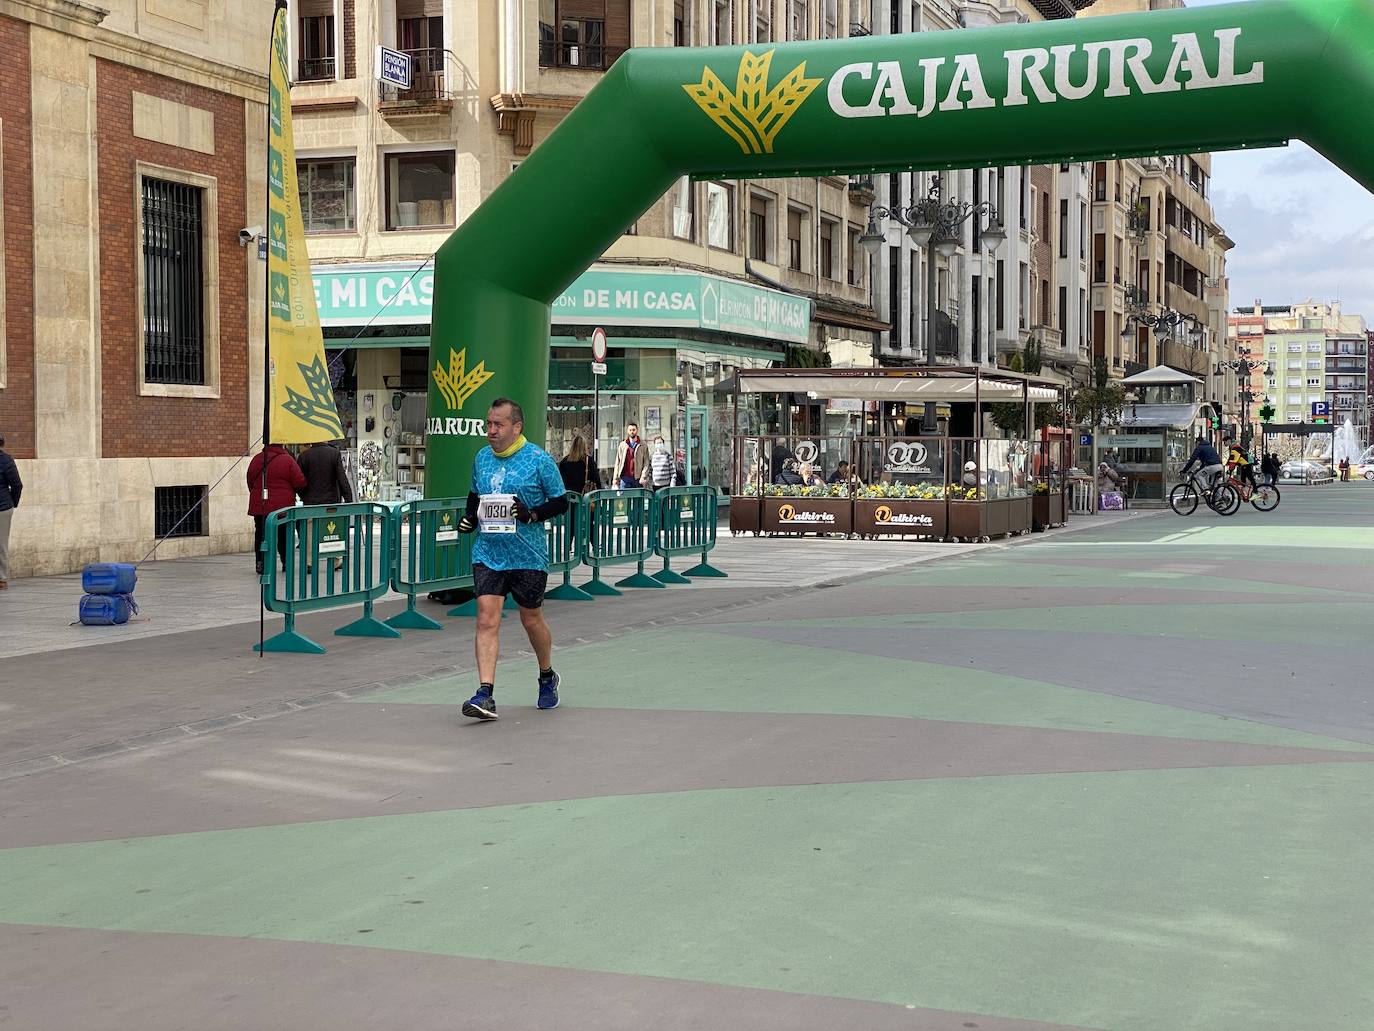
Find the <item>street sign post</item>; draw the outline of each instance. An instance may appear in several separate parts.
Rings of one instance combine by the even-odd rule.
[[[375,76],[378,81],[395,86],[406,91],[412,87],[412,60],[410,55],[403,52],[392,50],[383,46],[377,46],[375,60]]]
[[[600,392],[601,380],[608,370],[605,361],[607,354],[607,340],[604,328],[598,326],[593,329],[591,344],[593,361],[591,367],[594,384],[594,407],[592,453],[593,462],[599,470],[600,402]]]

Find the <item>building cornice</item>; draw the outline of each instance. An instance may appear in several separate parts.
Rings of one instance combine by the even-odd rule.
[[[129,66],[153,74],[197,84],[213,83],[213,89],[247,100],[267,103],[267,75],[205,59],[175,48],[141,39],[103,27],[101,23],[110,11],[75,0],[0,0],[0,15],[86,40],[92,56]]]

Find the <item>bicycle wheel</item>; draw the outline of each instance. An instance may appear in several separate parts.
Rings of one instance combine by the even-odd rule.
[[[1277,486],[1265,485],[1258,488],[1250,499],[1253,506],[1260,511],[1271,511],[1279,505],[1281,499],[1280,492]]]
[[[1173,488],[1169,497],[1170,508],[1177,514],[1185,516],[1190,515],[1196,510],[1198,503],[1198,495],[1190,483],[1182,483]]]
[[[1239,510],[1241,503],[1239,492],[1231,484],[1225,483],[1215,488],[1208,499],[1208,505],[1221,516],[1232,516]]]

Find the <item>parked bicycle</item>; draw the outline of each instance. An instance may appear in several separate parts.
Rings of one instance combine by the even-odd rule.
[[[1169,507],[1178,515],[1190,515],[1196,510],[1200,498],[1214,511],[1223,516],[1233,515],[1239,508],[1241,503],[1238,489],[1222,476],[1212,483],[1203,483],[1199,472],[1193,472],[1188,480],[1175,486],[1169,496]]]

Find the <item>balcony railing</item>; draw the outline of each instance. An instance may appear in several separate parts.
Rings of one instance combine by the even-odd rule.
[[[451,107],[455,95],[454,86],[456,63],[451,52],[441,47],[402,51],[411,57],[412,65],[411,88],[403,89],[388,83],[379,83],[379,100],[394,112],[407,110],[418,111],[445,110]]]
[[[554,40],[541,40],[539,46],[539,63],[541,67],[573,68],[598,71],[605,71],[624,53],[626,48],[593,43],[571,43]]]
[[[298,62],[298,69],[297,82],[303,82],[333,80],[336,76],[336,58],[331,55],[322,57],[301,57]]]

